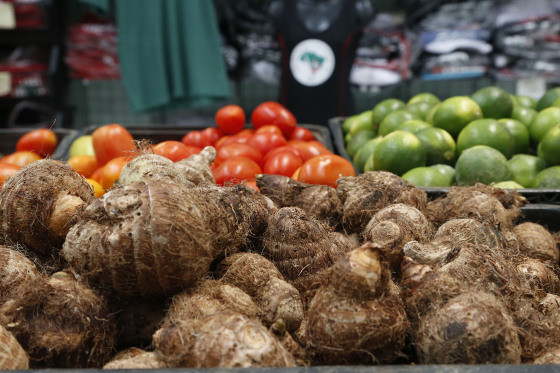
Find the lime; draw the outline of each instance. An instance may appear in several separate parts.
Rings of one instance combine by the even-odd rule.
[[[544,160],[536,156],[527,154],[516,154],[508,162],[507,166],[511,174],[511,180],[515,181],[527,188],[533,187],[534,180],[537,174],[548,166]]]
[[[423,145],[426,151],[428,165],[439,164],[447,164],[451,165],[454,164],[456,157],[456,144],[452,136],[448,132],[441,128],[433,127],[429,127],[416,132],[415,134]]]
[[[354,157],[359,148],[371,139],[375,137],[375,132],[368,130],[363,130],[351,135],[351,137],[348,142],[346,148],[347,152],[350,157]]]
[[[449,181],[449,185],[453,185],[455,178],[455,172],[456,174],[455,168],[449,165],[445,164],[436,164],[429,167],[431,167],[432,168],[443,174]]]
[[[425,166],[426,162],[426,152],[420,140],[412,133],[404,131],[394,131],[384,137],[374,150],[374,170],[385,170],[396,174],[400,176],[412,168]]]
[[[512,113],[511,118],[517,120],[521,122],[528,127],[529,127],[532,122],[536,116],[537,114],[536,110],[530,108],[519,106],[514,106],[513,112]]]
[[[537,101],[534,99],[528,96],[522,95],[513,95],[513,98],[516,104],[513,106],[520,106],[535,109],[537,105]]]
[[[362,172],[364,171],[364,167],[367,160],[373,152],[377,144],[381,141],[382,137],[377,137],[367,141],[367,142],[360,147],[356,153],[353,158],[353,162],[356,167]]]
[[[550,188],[551,189],[560,189],[560,166],[554,166],[547,168],[538,173],[533,184],[535,188],[546,189]]]
[[[451,185],[450,180],[443,174],[437,170],[430,167],[419,167],[412,169],[405,173],[402,178],[414,184],[419,187],[450,187]]]
[[[433,125],[433,120],[435,113],[440,105],[441,104],[435,104],[426,115],[424,120],[429,123]]]
[[[559,97],[560,97],[560,87],[556,87],[550,89],[538,100],[536,108],[537,111],[541,111],[546,108],[551,106],[554,101]]]
[[[349,133],[353,134],[359,132],[363,130],[368,130],[373,131],[373,127],[371,123],[372,113],[372,111],[366,111],[357,115],[355,120],[352,123],[349,130]]]
[[[366,161],[364,165],[364,172],[374,171],[374,153],[372,153],[368,158]]]
[[[554,126],[560,122],[560,107],[550,107],[546,108],[538,113],[530,125],[529,129],[531,140],[535,143],[539,143],[542,139],[545,134]]]
[[[459,185],[473,185],[477,183],[482,183],[488,185],[493,182],[507,181],[511,179],[509,171],[507,167],[507,159],[500,151],[485,145],[479,145],[469,148],[462,152],[457,161],[455,166],[456,174],[456,180]]]
[[[75,139],[72,143],[69,150],[69,158],[79,155],[95,155],[93,144],[92,137],[91,135],[84,135]]]
[[[506,118],[502,118],[497,121],[505,125],[509,132],[512,136],[514,141],[513,154],[517,154],[526,153],[529,147],[530,143],[529,131],[526,126],[522,123],[514,119]]]
[[[354,115],[346,118],[343,122],[341,126],[343,133],[345,134],[349,133],[351,127],[354,121],[356,121],[358,117],[358,115]]]
[[[431,93],[427,92],[421,92],[411,97],[407,103],[408,106],[418,103],[422,102],[427,103],[431,106],[435,105],[441,102],[439,98],[435,95]]]
[[[405,108],[405,103],[399,99],[389,98],[391,99],[386,99],[382,101],[375,105],[372,111],[372,122],[374,129],[377,129],[379,125],[386,115],[393,111]]]
[[[482,118],[482,110],[476,102],[467,96],[456,96],[447,99],[441,103],[435,111],[433,117],[433,125],[444,129],[454,137],[456,137],[465,126],[474,120]]]
[[[413,119],[417,119],[413,114],[404,109],[399,109],[388,114],[379,125],[379,135],[384,136],[395,130],[399,125],[409,120]]]
[[[516,182],[511,180],[507,180],[509,181],[504,181],[493,184],[492,186],[496,188],[505,189],[522,189],[525,187]]]
[[[432,125],[424,121],[417,119],[412,119],[407,121],[400,124],[396,129],[397,130],[409,131],[410,132],[415,133],[425,128],[432,128]]]
[[[478,145],[485,145],[498,150],[508,158],[513,155],[514,142],[514,138],[509,132],[506,126],[494,119],[479,119],[470,123],[462,130],[457,139],[457,150],[459,155],[466,149]]]
[[[496,86],[490,86],[478,90],[470,96],[479,105],[482,110],[484,118],[492,118],[497,119],[510,117],[513,109],[513,102],[508,92]]]
[[[550,129],[545,135],[539,144],[538,148],[539,152],[539,156],[543,158],[548,164],[553,165],[560,165],[560,123]]]
[[[430,104],[426,102],[418,102],[413,104],[407,105],[406,109],[417,117],[423,120],[424,120],[434,105]]]

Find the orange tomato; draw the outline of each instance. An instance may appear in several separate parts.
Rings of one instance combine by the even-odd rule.
[[[30,151],[39,155],[43,158],[51,156],[54,152],[58,143],[57,135],[52,130],[46,129],[36,129],[25,134],[19,138],[16,144],[16,151]]]
[[[8,163],[16,165],[22,167],[35,161],[43,159],[39,155],[33,152],[29,151],[17,151],[7,155],[0,159],[0,162]]]
[[[115,181],[117,181],[123,168],[129,161],[128,157],[121,156],[111,159],[107,164],[103,166],[100,177],[100,181],[101,187],[105,190],[107,190],[113,186]]]
[[[13,164],[6,163],[0,162],[0,188],[6,180],[10,177],[14,175],[21,167]]]
[[[297,180],[303,182],[310,184],[317,184],[328,185],[334,188],[337,188],[337,181],[340,177],[347,176],[356,176],[352,163],[340,156],[332,154],[322,154],[314,157],[306,161],[301,167],[297,176]]]
[[[103,166],[109,162],[112,158],[127,156],[132,156],[135,149],[133,138],[129,131],[124,127],[118,124],[109,124],[97,128],[92,134],[92,140],[95,153],[99,165]]]
[[[93,188],[94,194],[95,197],[98,198],[105,194],[105,190],[102,187],[100,183],[92,179],[86,179],[92,188]]]
[[[98,182],[100,182],[100,178],[103,167],[101,166],[96,169],[89,178]]]
[[[94,172],[100,167],[95,156],[91,155],[78,155],[69,158],[68,163],[74,171],[81,175],[87,179],[91,177]]]

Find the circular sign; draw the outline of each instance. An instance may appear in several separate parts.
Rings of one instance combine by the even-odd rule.
[[[335,58],[332,50],[329,45],[322,41],[317,39],[307,39],[297,44],[293,50],[290,57],[290,69],[296,81],[303,85],[311,87],[321,85],[330,78],[334,70],[335,64]]]

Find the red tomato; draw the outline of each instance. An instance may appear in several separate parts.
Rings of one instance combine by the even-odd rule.
[[[52,131],[48,129],[37,129],[29,132],[20,137],[16,144],[16,151],[31,151],[39,155],[43,158],[51,156],[56,148],[58,142],[56,134]]]
[[[256,180],[248,180],[243,183],[246,185],[246,186],[251,188],[258,192],[259,190],[258,186],[257,185]]]
[[[233,136],[227,135],[223,136],[214,144],[215,149],[218,150],[222,145],[223,147],[224,142],[231,138]]]
[[[103,167],[100,167],[96,169],[89,178],[90,179],[95,181],[99,183],[100,183],[101,171],[102,173]]]
[[[216,167],[213,172],[217,185],[232,185],[237,184],[244,180],[254,180],[256,174],[261,174],[262,170],[257,163],[250,159],[245,157],[237,156],[228,159]]]
[[[303,164],[297,176],[297,180],[303,182],[310,184],[317,184],[328,185],[337,188],[337,183],[336,182],[340,177],[347,176],[356,176],[352,163],[340,156],[332,154],[323,154],[310,159]]]
[[[201,131],[202,143],[204,145],[202,148],[206,146],[214,146],[217,141],[223,136],[223,134],[218,128],[212,127],[208,127]]]
[[[98,162],[95,156],[91,155],[77,155],[69,158],[68,163],[74,171],[86,178],[90,178],[93,173],[99,168]]]
[[[17,151],[7,155],[0,159],[0,163],[1,162],[12,164],[22,167],[35,161],[43,159],[39,155],[33,152],[29,151]]]
[[[263,132],[261,133],[256,133],[251,136],[248,141],[248,144],[258,149],[264,157],[269,151],[275,148],[286,145],[287,142],[283,135],[274,133]]]
[[[281,130],[280,129],[280,128],[275,125],[265,125],[260,127],[254,132],[257,133],[265,133],[263,132],[269,133],[273,133],[283,135]]]
[[[193,130],[184,135],[181,141],[183,144],[196,147],[203,148],[203,139],[202,132],[197,130]]]
[[[132,156],[135,149],[133,138],[129,131],[124,127],[118,124],[109,124],[97,128],[92,134],[93,145],[99,166],[103,166],[113,158],[127,156]]]
[[[258,149],[247,144],[239,143],[230,143],[232,144],[223,145],[217,152],[215,160],[215,164],[218,165],[222,163],[228,159],[232,157],[241,156],[246,157],[253,160],[253,161],[261,166],[263,157]]]
[[[128,162],[130,158],[122,156],[124,157],[118,157],[111,159],[108,163],[104,165],[101,171],[100,178],[100,183],[103,189],[107,190],[113,186],[114,182],[118,180],[121,172],[123,168]]]
[[[246,120],[244,110],[240,106],[236,105],[228,105],[219,109],[216,113],[215,117],[215,121],[219,129],[225,134],[235,134],[242,130],[245,124]]]
[[[276,153],[269,157],[267,157],[267,161],[263,164],[263,172],[266,174],[274,174],[286,176],[290,178],[293,174],[303,163],[302,159],[291,151],[285,150],[285,151]]]
[[[188,146],[178,141],[164,141],[154,145],[153,150],[154,154],[157,154],[165,157],[175,162],[189,157],[194,154],[198,154],[203,149],[196,147],[192,146]]]
[[[315,138],[313,134],[309,129],[302,127],[296,127],[290,136],[289,140],[296,140],[311,141],[315,140]]]
[[[16,165],[2,162],[0,162],[0,188],[6,180],[10,177],[14,175],[21,167]]]
[[[245,129],[230,137],[220,144],[220,146],[222,146],[233,143],[247,143],[250,137],[254,134],[254,130],[252,129]]]
[[[296,149],[286,145],[287,146],[281,146],[273,149],[266,154],[263,158],[263,165],[268,159],[268,158],[277,153],[288,151],[291,152],[296,155],[299,156],[299,154],[297,150]]]
[[[255,130],[265,125],[274,125],[278,127],[286,138],[289,138],[298,123],[292,113],[282,105],[276,102],[268,101],[261,104],[254,109],[251,116],[251,121]]]
[[[302,159],[305,162],[313,157],[323,154],[331,154],[333,153],[329,150],[321,143],[316,141],[312,141],[308,142],[300,140],[291,140],[287,142],[287,145],[294,148]]]

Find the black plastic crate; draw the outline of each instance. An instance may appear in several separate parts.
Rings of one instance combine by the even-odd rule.
[[[352,159],[349,155],[346,150],[344,138],[344,134],[342,129],[342,125],[346,118],[347,117],[336,117],[330,119],[328,124],[332,136],[334,149],[337,155],[341,156],[351,162],[354,167],[357,176],[362,173],[354,164]]]
[[[58,141],[56,149],[51,158],[57,160],[67,160],[68,158],[69,150],[72,143],[76,138],[80,136],[80,132],[74,129],[62,128],[55,128],[51,130],[56,134]],[[20,137],[36,128],[17,127],[19,128],[14,128],[0,129],[0,154],[5,155],[12,153],[16,151],[16,144]]]

